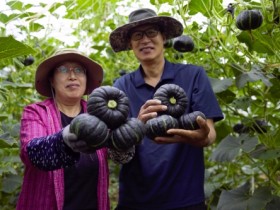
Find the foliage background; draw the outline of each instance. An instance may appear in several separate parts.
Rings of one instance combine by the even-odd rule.
[[[236,210],[248,209],[252,210],[265,209],[270,210],[279,209],[280,203],[279,161],[280,153],[279,104],[280,76],[280,26],[279,22],[280,10],[280,0],[262,0],[258,1],[240,0],[231,1],[235,9],[232,15],[227,9],[228,1],[216,0],[150,0],[148,5],[162,15],[170,15],[179,19],[184,24],[184,33],[192,37],[196,47],[192,52],[180,53],[171,48],[166,49],[166,58],[173,62],[191,63],[203,66],[209,75],[214,90],[225,115],[225,119],[216,125],[218,135],[216,143],[205,150],[206,171],[205,190],[209,209]],[[131,52],[123,52],[115,54],[110,47],[108,40],[110,32],[122,24],[126,23],[128,13],[142,4],[132,0],[121,1],[67,0],[59,2],[53,1],[5,0],[0,10],[0,149],[0,209],[14,209],[22,180],[23,166],[19,158],[19,126],[22,109],[25,105],[42,99],[34,89],[34,77],[36,66],[58,48],[65,47],[73,47],[81,49],[102,65],[105,72],[104,85],[111,85],[120,72],[124,70],[128,72],[137,68],[138,64]],[[262,12],[264,20],[260,28],[252,31],[240,31],[235,24],[236,16],[244,9],[257,9]],[[112,208],[116,205],[117,197],[117,180],[119,167],[110,162],[111,180],[110,192]],[[22,61],[30,54],[35,58],[35,62],[29,66],[23,66]]]

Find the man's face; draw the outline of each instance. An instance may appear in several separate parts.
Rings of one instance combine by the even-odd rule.
[[[138,60],[141,62],[150,61],[163,57],[164,47],[164,38],[158,27],[155,25],[147,24],[149,25],[142,25],[135,28],[130,32],[130,46]]]

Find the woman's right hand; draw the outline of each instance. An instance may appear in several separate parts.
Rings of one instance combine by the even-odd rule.
[[[157,112],[160,112],[168,110],[166,105],[162,105],[160,100],[154,99],[150,99],[152,100],[147,100],[141,107],[138,115],[138,119],[139,119],[144,123],[150,119],[157,117]]]
[[[96,149],[87,145],[87,143],[83,140],[79,140],[75,134],[70,132],[70,125],[67,125],[63,130],[62,134],[65,144],[69,147],[75,152],[92,153],[96,151]]]

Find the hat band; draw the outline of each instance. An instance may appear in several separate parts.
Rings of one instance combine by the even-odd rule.
[[[155,12],[154,11],[146,10],[145,12],[141,11],[136,11],[129,16],[129,20],[130,24],[132,22],[141,21],[141,20],[153,17],[156,17],[157,16]]]

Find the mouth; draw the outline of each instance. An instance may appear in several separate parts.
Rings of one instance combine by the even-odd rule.
[[[66,88],[76,88],[80,86],[79,84],[70,84],[66,85]]]
[[[148,47],[144,47],[140,48],[140,52],[145,51],[149,51],[155,49],[152,47],[146,46]]]

